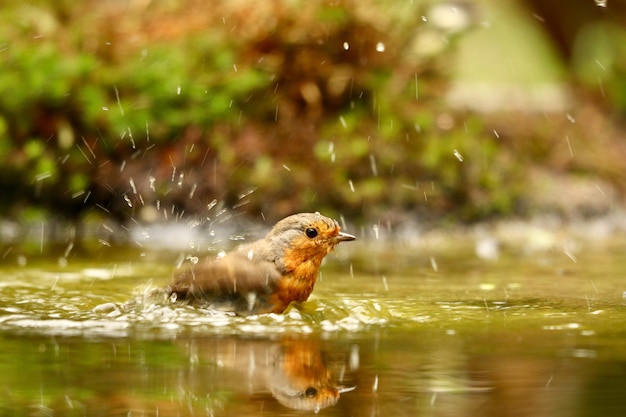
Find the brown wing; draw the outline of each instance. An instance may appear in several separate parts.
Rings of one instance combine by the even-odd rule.
[[[208,302],[211,306],[223,310],[233,311],[244,315],[271,311],[270,296],[281,276],[274,263],[266,260],[256,259],[252,262],[246,257],[237,252],[227,255],[219,260],[205,260],[198,264],[189,264],[175,272],[173,281],[170,287],[171,293],[176,293],[179,299]]]

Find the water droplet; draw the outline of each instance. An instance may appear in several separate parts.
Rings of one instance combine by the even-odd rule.
[[[137,194],[137,190],[133,179],[132,176],[129,180],[129,183],[134,194]]]
[[[376,51],[381,53],[385,51],[385,44],[382,42],[378,42],[376,45]]]
[[[349,50],[349,44],[347,41],[343,43],[343,46],[344,50]]]
[[[73,249],[74,243],[70,242],[66,248],[64,253],[64,257],[68,257],[72,249]]]
[[[608,7],[607,6],[608,0],[595,0],[596,6],[604,8]]]
[[[374,176],[378,176],[377,164],[376,161],[375,156],[372,154],[370,154],[369,157],[370,161],[370,165],[372,172],[372,173]]]
[[[575,255],[570,251],[566,249],[563,251],[565,255],[569,258],[575,263],[577,262],[577,259]]]
[[[42,181],[51,177],[53,177],[52,176],[51,172],[47,171],[36,175],[35,177],[35,181],[37,182]]]
[[[238,194],[238,199],[240,200],[248,196],[256,191],[258,187],[254,186],[251,186],[242,192]]]
[[[435,258],[431,256],[430,259],[431,266],[434,272],[438,272],[438,265]]]
[[[253,310],[256,303],[257,294],[254,292],[250,292],[246,294],[248,308],[251,312]]]

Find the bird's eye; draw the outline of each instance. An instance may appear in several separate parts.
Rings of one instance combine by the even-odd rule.
[[[304,395],[309,398],[315,397],[316,396],[318,392],[316,388],[312,387],[310,387],[305,390]]]
[[[307,228],[305,231],[306,236],[310,238],[314,238],[318,235],[318,231],[314,228]]]

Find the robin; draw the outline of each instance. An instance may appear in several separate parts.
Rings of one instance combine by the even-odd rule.
[[[257,241],[241,245],[217,259],[209,258],[197,263],[186,264],[182,269],[174,273],[173,281],[167,290],[172,299],[206,303],[210,308],[232,312],[244,316],[253,314],[282,313],[293,302],[302,302],[307,300],[313,290],[323,258],[341,242],[355,240],[355,236],[340,231],[340,227],[336,221],[317,213],[300,213],[288,217],[278,222],[264,238]]]

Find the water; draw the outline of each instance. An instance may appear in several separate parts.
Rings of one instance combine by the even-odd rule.
[[[156,286],[165,285],[180,253],[109,247],[94,248],[61,262],[55,253],[19,257],[16,250],[3,258],[0,303],[0,415],[139,416],[199,415],[206,416],[246,415],[283,416],[317,413],[321,415],[542,416],[626,415],[626,324],[624,240],[568,240],[566,245],[526,245],[502,247],[452,238],[415,245],[363,239],[339,249],[329,257],[311,300],[285,314],[243,318],[155,302],[143,296]],[[123,307],[132,298],[136,304]]]

